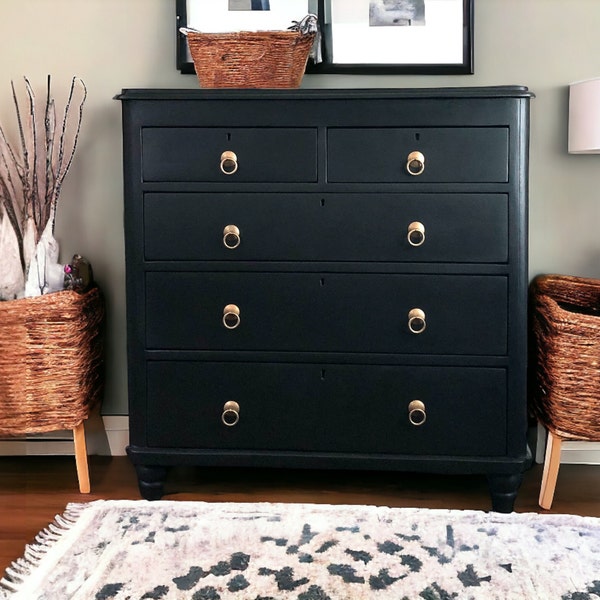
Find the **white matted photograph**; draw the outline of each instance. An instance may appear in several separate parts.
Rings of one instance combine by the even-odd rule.
[[[400,63],[421,64],[452,64],[461,63],[463,58],[463,0],[331,0],[332,62],[338,64],[396,64]]]
[[[285,30],[295,21],[300,21],[308,12],[308,0],[187,0],[186,12],[187,20],[187,27],[208,33],[247,31]]]

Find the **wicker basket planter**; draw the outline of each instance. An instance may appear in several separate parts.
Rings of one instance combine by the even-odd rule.
[[[530,287],[531,342],[530,369],[532,387],[530,395],[530,411],[547,430],[546,450],[539,499],[540,506],[545,509],[551,509],[560,465],[562,443],[566,440],[600,441],[600,280],[560,275],[543,275],[535,278]]]
[[[600,440],[600,280],[558,275],[544,275],[536,278],[531,285],[532,361],[533,387],[530,405],[533,413],[546,427],[551,429],[563,438],[577,440]]]
[[[103,385],[102,352],[102,329],[104,306],[100,290],[96,287],[83,294],[68,290],[31,298],[0,302],[0,435],[10,436],[75,428],[87,418],[91,409],[100,399]]]
[[[225,33],[206,33],[187,31],[188,44],[200,86],[206,88],[299,88],[305,70],[309,52],[315,37],[314,33],[305,34],[299,31],[268,31]]]

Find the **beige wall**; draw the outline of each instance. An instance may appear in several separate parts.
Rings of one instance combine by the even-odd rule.
[[[74,74],[86,82],[89,91],[79,148],[59,202],[56,235],[62,247],[61,259],[64,263],[76,251],[92,260],[97,279],[106,293],[109,319],[107,392],[103,411],[106,415],[127,413],[125,334],[124,254],[123,246],[120,105],[112,97],[123,88],[148,87],[197,87],[195,76],[181,76],[175,68],[175,0],[0,0],[0,122],[10,130],[14,119],[10,96],[10,80],[28,76],[42,95],[47,73],[53,75],[55,97],[60,98]],[[419,87],[517,84],[528,86],[537,96],[532,105],[530,197],[530,273],[559,272],[588,276],[600,276],[600,156],[571,156],[566,153],[567,88],[569,82],[600,75],[600,0],[475,0],[475,74],[471,76],[306,76],[304,87]]]

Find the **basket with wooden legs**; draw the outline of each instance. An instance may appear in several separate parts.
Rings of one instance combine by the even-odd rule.
[[[67,290],[30,298],[0,302],[0,435],[9,437],[63,430],[73,430],[77,473],[81,493],[89,493],[90,489],[84,423],[93,407],[100,402],[103,388],[103,340],[104,306],[102,295],[97,286],[84,293]]]
[[[529,402],[530,412],[548,431],[547,446],[539,502],[542,508],[551,509],[560,465],[561,447],[564,440],[600,441],[600,280],[562,275],[540,275],[534,279],[530,286],[530,301],[531,345],[530,360],[531,388]]]

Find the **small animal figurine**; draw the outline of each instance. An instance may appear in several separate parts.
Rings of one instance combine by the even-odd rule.
[[[84,293],[92,287],[93,283],[93,274],[92,267],[88,260],[76,253],[72,258],[71,263],[64,266],[64,288],[70,290],[80,293]]]

